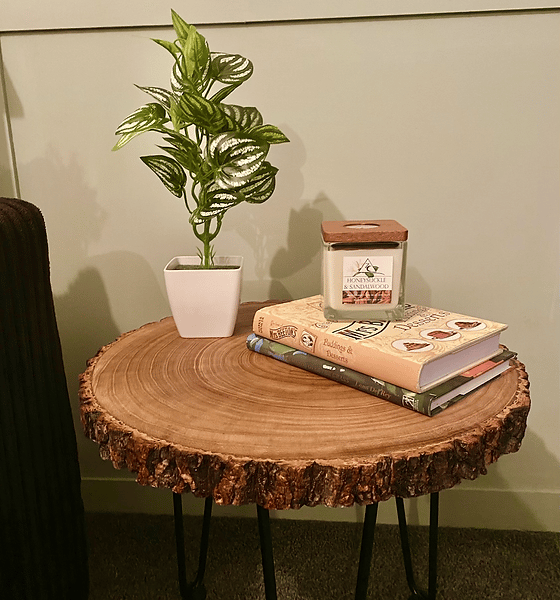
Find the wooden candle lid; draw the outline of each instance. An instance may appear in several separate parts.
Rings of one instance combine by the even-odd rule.
[[[323,241],[331,243],[360,243],[383,242],[395,242],[408,240],[408,230],[395,220],[369,220],[355,221],[323,221],[321,226]]]

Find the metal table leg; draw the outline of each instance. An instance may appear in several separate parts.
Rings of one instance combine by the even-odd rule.
[[[265,592],[265,596],[266,600],[277,600],[276,586],[273,555],[272,541],[270,527],[270,520],[269,511],[257,504],[257,510],[259,533],[262,561]]]
[[[206,590],[203,582],[208,552],[210,523],[212,510],[212,497],[206,498],[204,512],[199,554],[199,563],[197,573],[193,583],[187,584],[183,517],[182,508],[182,499],[180,494],[173,492],[173,498],[175,533],[179,587],[182,600],[205,600],[206,596]]]
[[[410,600],[422,599],[423,600],[435,600],[437,589],[437,554],[438,530],[439,493],[432,493],[430,499],[429,551],[428,591],[421,590],[416,584],[413,571],[412,562],[404,504],[402,498],[396,498],[397,511],[399,524],[399,529],[404,562],[407,582],[412,593]]]
[[[187,583],[185,560],[184,531],[181,495],[174,493],[173,498],[179,586],[182,600],[206,600],[206,590],[203,582],[207,558],[212,505],[212,498],[206,498],[200,546],[198,571],[192,584]],[[399,529],[407,582],[412,593],[409,600],[435,600],[437,588],[437,556],[439,493],[432,493],[430,500],[429,557],[428,591],[421,590],[415,582],[403,498],[396,498]],[[355,594],[355,600],[366,600],[373,550],[374,536],[377,518],[378,504],[374,503],[366,506],[361,545]],[[269,511],[257,504],[258,523],[266,600],[277,600],[277,596]]]
[[[374,503],[366,506],[363,528],[357,579],[355,594],[355,600],[366,600],[367,592],[373,549],[373,545],[376,522],[377,518],[378,504]]]

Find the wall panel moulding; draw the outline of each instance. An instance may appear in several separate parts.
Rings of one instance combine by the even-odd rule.
[[[467,14],[474,13],[560,9],[559,2],[531,0],[455,0],[451,3],[447,0],[355,0],[347,0],[343,4],[338,0],[287,0],[275,3],[266,3],[259,0],[214,0],[210,3],[203,0],[191,1],[185,16],[191,23],[200,24],[279,22],[289,21],[439,15]],[[2,0],[0,8],[0,33],[33,31],[99,28],[146,27],[170,26],[170,7],[168,2],[139,3],[134,0],[98,0],[87,2],[58,1],[53,3],[42,0],[29,0],[23,4],[20,0]]]

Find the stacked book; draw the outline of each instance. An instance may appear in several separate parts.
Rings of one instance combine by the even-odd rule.
[[[338,322],[326,321],[323,314],[321,295],[260,308],[256,313],[253,322],[253,333],[247,338],[247,347],[251,350],[328,378],[429,416],[433,416],[508,369],[515,354],[500,345],[500,335],[508,325],[413,304],[407,304],[404,321],[356,321]]]

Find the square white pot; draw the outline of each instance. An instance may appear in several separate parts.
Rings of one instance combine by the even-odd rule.
[[[186,338],[215,337],[230,337],[234,330],[240,301],[243,258],[239,256],[218,256],[213,259],[216,266],[232,266],[236,268],[194,269],[177,269],[177,265],[200,265],[200,258],[196,256],[179,256],[173,258],[164,268],[164,277],[169,301],[173,317],[180,336]]]

